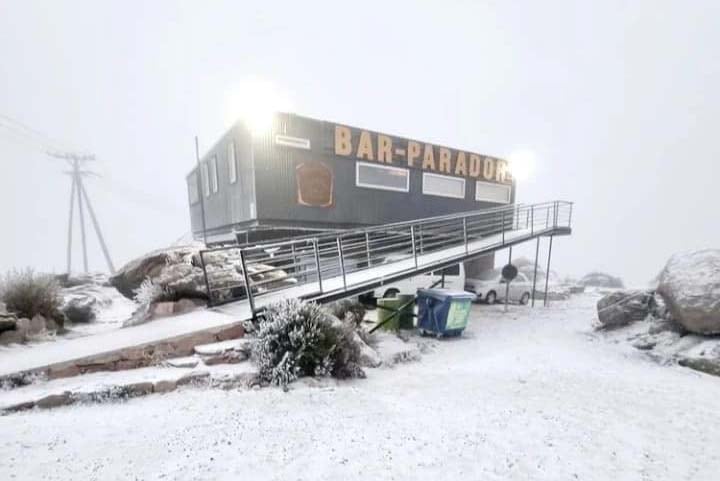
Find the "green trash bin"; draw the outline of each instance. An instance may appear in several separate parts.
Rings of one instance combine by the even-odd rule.
[[[395,310],[397,310],[406,303],[410,303],[400,313],[396,315],[389,321],[382,326],[382,329],[388,330],[409,329],[413,329],[414,325],[414,316],[413,318],[415,303],[413,301],[415,296],[411,295],[398,295],[397,297],[387,298],[382,298],[377,300],[378,308],[378,324],[382,324],[387,319],[393,315]]]

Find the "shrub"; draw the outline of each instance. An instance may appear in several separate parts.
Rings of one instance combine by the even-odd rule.
[[[60,286],[53,276],[42,274],[36,274],[31,268],[23,270],[15,270],[8,273],[0,284],[0,300],[5,303],[7,309],[21,317],[30,319],[39,314],[46,318],[61,321],[63,317],[60,311],[61,299],[59,293]]]
[[[260,322],[256,340],[252,350],[253,358],[259,369],[260,380],[286,388],[289,383],[302,376],[332,376],[338,378],[363,377],[364,373],[359,363],[361,347],[355,340],[354,329],[350,324],[341,322],[314,303],[306,303],[293,299],[287,299],[268,306],[264,319]]]

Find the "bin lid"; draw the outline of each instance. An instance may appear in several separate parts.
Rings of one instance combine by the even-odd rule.
[[[439,288],[434,288],[430,289],[426,288],[418,289],[418,296],[434,297],[435,299],[444,300],[448,298],[457,299],[464,299],[473,300],[475,297],[475,295],[464,291],[447,289]]]

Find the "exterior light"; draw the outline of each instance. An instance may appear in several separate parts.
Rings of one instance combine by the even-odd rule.
[[[528,149],[519,149],[512,152],[508,157],[509,167],[513,177],[519,181],[526,181],[532,176],[535,170],[536,162],[536,157],[534,152]]]

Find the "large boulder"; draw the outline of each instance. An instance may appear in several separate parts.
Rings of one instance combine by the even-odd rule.
[[[708,249],[676,254],[670,258],[660,276],[657,292],[663,299],[673,319],[689,331],[694,333],[707,335],[720,334],[720,249]]]
[[[238,249],[234,248],[207,252],[200,260],[201,243],[189,246],[177,247],[152,252],[123,266],[109,281],[127,298],[134,299],[135,292],[146,279],[152,280],[153,284],[162,287],[166,293],[165,300],[172,301],[184,298],[207,300],[208,296],[205,275],[202,268],[203,260],[207,271],[207,281],[213,289],[213,297],[217,300],[239,297],[245,295],[245,283]],[[254,283],[254,289],[260,292],[295,283],[296,279],[288,277],[284,270],[273,270],[273,266],[262,264],[248,265],[248,273]]]
[[[159,277],[168,266],[182,263],[192,265],[193,254],[197,254],[199,247],[195,246],[186,246],[184,247],[179,247],[156,250],[142,256],[128,263],[118,270],[110,279],[110,284],[116,288],[121,294],[130,299],[134,298],[135,292],[140,286],[145,279],[155,279]]]
[[[613,292],[602,297],[597,303],[598,319],[601,328],[613,328],[625,326],[635,321],[644,319],[653,311],[654,305],[654,300],[652,294],[644,291],[631,290],[629,291],[619,291]]]

